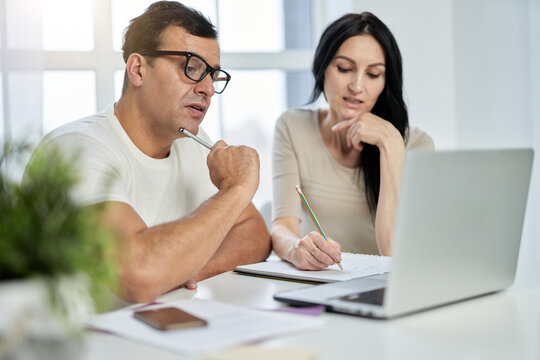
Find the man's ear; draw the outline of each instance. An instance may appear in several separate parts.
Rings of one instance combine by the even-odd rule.
[[[143,76],[145,71],[145,67],[148,66],[147,62],[143,56],[137,53],[132,53],[128,58],[126,65],[126,69],[129,80],[136,88],[142,86],[143,80]]]

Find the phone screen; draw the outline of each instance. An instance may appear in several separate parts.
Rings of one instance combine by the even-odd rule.
[[[169,330],[173,330],[204,326],[208,323],[203,319],[199,318],[180,309],[175,307],[167,307],[151,310],[134,311],[134,317],[157,329],[164,331]]]

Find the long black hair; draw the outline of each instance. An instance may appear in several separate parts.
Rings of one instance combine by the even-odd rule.
[[[364,12],[360,14],[347,14],[336,20],[326,28],[321,37],[315,53],[312,70],[315,79],[315,83],[310,102],[315,102],[324,91],[324,78],[326,70],[341,45],[350,37],[367,34],[375,38],[382,48],[385,55],[385,86],[373,108],[372,113],[388,121],[394,125],[404,139],[408,131],[408,117],[406,105],[403,98],[402,60],[399,48],[393,35],[384,23],[371,13]],[[380,186],[380,153],[378,147],[370,144],[363,144],[363,149],[360,156],[360,165],[363,169],[367,201],[371,213],[374,219],[378,202]]]

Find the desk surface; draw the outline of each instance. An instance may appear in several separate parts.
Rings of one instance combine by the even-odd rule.
[[[438,359],[540,359],[540,259],[525,258],[520,260],[517,277],[513,286],[506,291],[392,320],[376,320],[331,313],[323,313],[326,324],[321,328],[302,333],[285,336],[263,341],[261,345],[272,347],[306,347],[318,349],[317,359]],[[197,291],[178,290],[162,296],[158,301],[171,302],[188,298],[211,299],[234,304],[263,309],[274,309],[287,306],[272,299],[275,292],[306,286],[302,283],[248,276],[228,272],[199,283]],[[84,352],[84,359],[180,359],[179,355],[126,340],[116,336],[92,332],[88,334]]]

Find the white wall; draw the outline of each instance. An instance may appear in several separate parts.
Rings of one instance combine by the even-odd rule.
[[[518,1],[502,0],[455,0],[454,5],[454,33],[456,88],[456,134],[457,146],[461,148],[516,147],[532,147],[540,141],[533,131],[533,87],[532,74],[538,63],[533,61],[533,52],[532,31],[535,21],[530,11],[534,1],[522,0]],[[538,200],[538,175],[534,175],[532,179],[523,237],[522,254],[539,255],[539,251],[536,220],[540,204]],[[493,206],[506,206],[497,202],[495,198]]]
[[[456,81],[456,112],[457,146],[462,147],[515,147],[532,145],[531,89],[530,68],[531,59],[529,41],[528,1],[490,0],[456,0],[454,4],[454,17]]]
[[[357,0],[355,12],[369,11],[375,14],[387,25],[394,35],[402,53],[404,72],[404,83],[406,100],[409,110],[409,119],[412,126],[417,126],[428,132],[434,138],[437,149],[454,148],[456,144],[455,123],[454,67],[453,30],[453,8],[451,0],[384,1],[374,0]]]
[[[531,50],[531,61],[530,65],[531,69],[531,91],[532,127],[531,131],[535,150],[535,158],[532,181],[531,193],[529,197],[529,204],[526,222],[526,236],[534,240],[525,244],[524,249],[525,253],[540,255],[540,223],[539,219],[540,215],[540,0],[529,0],[529,13],[530,35],[529,42]]]
[[[406,98],[410,112],[410,123],[425,130],[434,138],[437,149],[513,147],[533,147],[537,151],[525,224],[522,251],[528,255],[540,256],[540,221],[536,221],[540,213],[540,160],[540,44],[540,0],[426,0],[402,1],[356,0],[355,12],[371,11],[387,24],[397,40],[403,55]],[[495,202],[494,206],[505,206]]]

